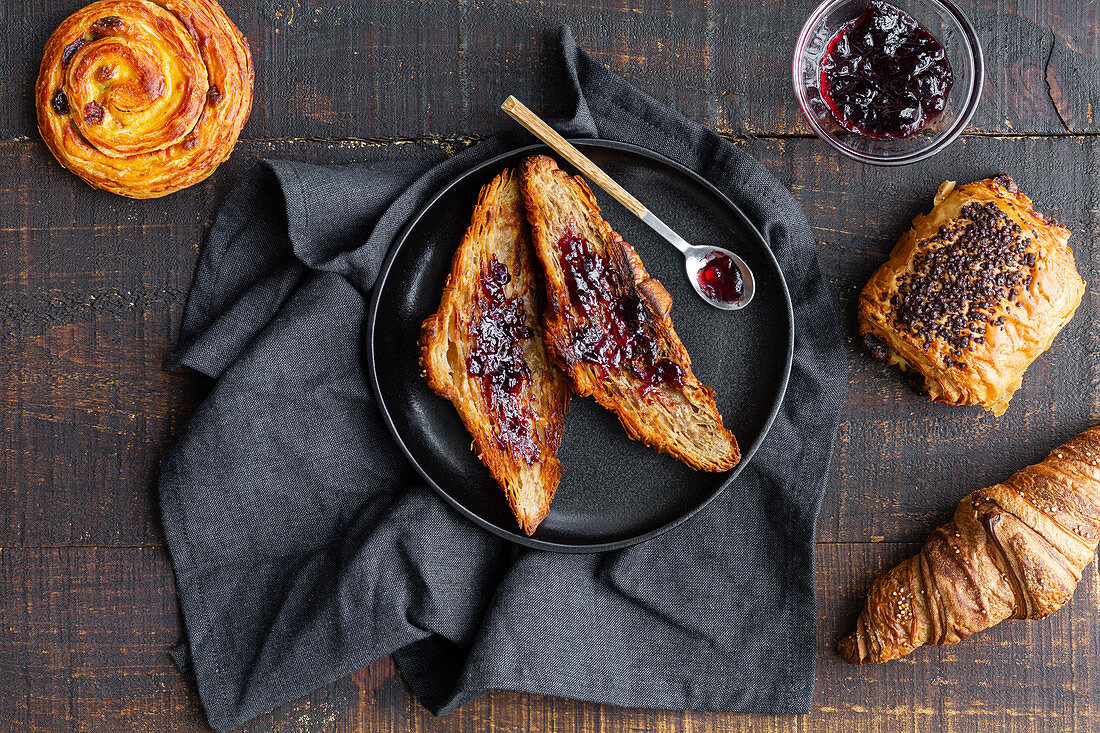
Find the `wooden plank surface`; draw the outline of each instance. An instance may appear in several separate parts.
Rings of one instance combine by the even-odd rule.
[[[401,158],[435,161],[508,125],[495,105],[519,89],[537,110],[552,96],[554,28],[565,21],[596,57],[646,91],[727,135],[763,161],[793,192],[810,216],[849,342],[851,384],[818,533],[818,678],[813,712],[807,716],[751,716],[631,710],[504,692],[491,694],[440,720],[416,703],[388,659],[247,724],[246,731],[838,731],[1091,731],[1100,716],[1100,577],[1093,564],[1068,607],[1041,623],[1009,622],[952,649],[925,649],[891,665],[852,669],[832,652],[874,575],[915,550],[924,533],[947,517],[961,495],[1011,473],[1085,426],[1100,422],[1100,372],[1096,272],[1100,267],[1100,208],[1096,184],[1100,129],[1091,108],[1100,102],[1100,3],[1077,0],[978,0],[964,4],[986,46],[989,84],[969,134],[935,159],[899,170],[856,166],[808,135],[789,88],[790,46],[813,2],[438,0],[225,2],[251,42],[257,65],[256,106],[232,159],[208,182],[160,201],[132,201],[89,189],[54,163],[38,139],[29,95],[44,40],[82,0],[0,3],[6,77],[0,114],[0,507],[9,521],[0,526],[0,731],[205,731],[199,704],[165,654],[181,631],[155,503],[155,465],[164,445],[208,389],[206,379],[159,368],[174,339],[200,243],[229,186],[259,157],[281,157],[328,163]],[[1008,413],[998,420],[977,410],[929,405],[857,347],[853,303],[859,288],[944,178],[973,179],[1003,170],[1012,174],[1040,208],[1071,227],[1077,262],[1090,285],[1078,316],[1032,369]]]
[[[172,345],[204,233],[229,185],[260,157],[297,156],[297,147],[288,143],[243,143],[216,179],[163,200],[132,201],[85,186],[54,162],[39,141],[0,141],[0,196],[5,203],[0,233],[0,398],[6,409],[0,411],[0,467],[9,519],[0,529],[0,546],[117,545],[156,544],[162,535],[152,509],[156,462],[173,427],[190,412],[204,392],[202,377],[186,371],[166,372],[160,366]],[[338,161],[416,156],[441,157],[444,153],[435,146],[374,146],[344,142],[324,147]]]
[[[258,3],[228,0],[223,5],[249,39],[256,64],[256,102],[244,136],[254,138],[351,138],[491,134],[506,125],[494,109],[509,94],[523,95],[537,112],[552,91],[558,70],[554,52],[557,26],[569,22],[578,40],[600,60],[644,90],[717,129],[736,134],[807,134],[789,82],[792,46],[814,0],[740,2],[736,0],[363,0],[267,0]],[[963,3],[987,53],[988,83],[973,131],[1038,134],[1100,131],[1100,59],[1096,29],[1100,4],[1083,0],[987,0]],[[48,35],[83,0],[25,0],[0,4],[0,19],[7,37],[0,54],[9,79],[33,79]],[[19,103],[0,106],[0,139],[25,136],[35,127],[29,85]]]
[[[178,639],[171,576],[162,549],[152,490],[156,460],[169,435],[204,393],[201,378],[159,369],[179,319],[202,233],[228,184],[258,157],[288,156],[323,163],[402,156],[432,160],[446,154],[436,146],[245,142],[215,182],[178,195],[167,221],[154,203],[130,201],[88,189],[49,162],[34,141],[0,144],[0,190],[20,192],[14,216],[0,233],[4,381],[5,435],[0,470],[12,518],[2,539],[5,596],[0,649],[0,680],[9,697],[0,707],[0,723],[33,730],[201,730],[196,704],[164,653]],[[895,665],[850,669],[831,652],[873,574],[913,550],[915,541],[947,516],[960,496],[1025,464],[1086,424],[1098,423],[1095,288],[1091,285],[1080,315],[1030,373],[1018,400],[1004,417],[928,404],[856,348],[853,303],[859,287],[944,176],[971,178],[1008,168],[1043,208],[1073,229],[1081,269],[1096,270],[1098,211],[1089,178],[1094,175],[1098,138],[1033,138],[1011,142],[969,136],[938,158],[906,169],[849,169],[816,139],[756,140],[744,144],[788,184],[812,216],[828,276],[845,319],[851,350],[851,392],[842,423],[819,534],[819,668],[815,713],[803,718],[630,711],[501,692],[437,721],[416,704],[387,661],[247,725],[246,730],[510,730],[517,724],[548,730],[847,730],[870,714],[880,730],[968,730],[979,724],[1027,732],[1057,714],[1067,731],[1100,701],[1100,590],[1094,565],[1072,604],[1047,622],[1007,624],[954,650],[925,650]],[[47,197],[52,212],[71,212],[72,223],[35,222]],[[127,681],[98,686],[86,680],[121,676]],[[121,707],[100,704],[120,694]],[[49,248],[36,231],[49,230]]]
[[[1100,714],[1100,637],[1090,622],[1100,608],[1100,576],[1091,565],[1069,607],[1040,622],[1007,622],[954,648],[919,650],[900,662],[876,667],[852,668],[831,652],[837,638],[848,630],[864,590],[873,575],[916,550],[916,545],[888,543],[823,543],[818,545],[818,670],[813,712],[805,717],[632,710],[517,693],[493,692],[450,715],[435,719],[414,700],[389,658],[242,726],[241,731],[417,731],[446,733],[532,730],[559,733],[673,731],[844,733],[869,730],[912,733],[990,730],[1018,733],[1058,730],[1089,733]],[[145,732],[206,730],[195,698],[165,652],[178,638],[171,568],[160,548],[65,548],[5,548],[0,554],[0,580],[6,609],[0,637],[0,729],[30,733],[70,730]]]
[[[0,529],[1,546],[156,544],[160,541],[151,493],[156,460],[171,431],[202,396],[202,379],[187,372],[165,372],[159,366],[172,344],[203,233],[228,185],[258,158],[288,156],[307,161],[336,163],[397,157],[433,160],[446,154],[435,145],[373,146],[350,142],[244,142],[214,182],[174,195],[170,209],[151,201],[132,201],[88,188],[49,160],[36,141],[0,143],[0,189],[20,191],[0,234],[0,319],[5,331],[0,354],[7,376],[0,385],[7,439],[0,450],[0,475],[5,476],[14,518]],[[933,405],[910,391],[894,372],[870,360],[858,345],[854,306],[859,289],[915,215],[928,209],[932,192],[947,176],[967,180],[1008,170],[1044,211],[1071,227],[1078,265],[1084,273],[1100,271],[1100,206],[1094,184],[1100,137],[1031,137],[1012,141],[968,136],[932,160],[903,168],[853,168],[815,139],[764,139],[743,143],[788,185],[810,216],[849,340],[851,389],[834,454],[831,488],[820,516],[819,540],[863,542],[876,535],[892,541],[915,541],[947,517],[960,497],[1037,460],[1067,437],[1100,420],[1099,282],[1091,280],[1078,316],[1030,370],[1010,410],[999,419],[979,409]]]

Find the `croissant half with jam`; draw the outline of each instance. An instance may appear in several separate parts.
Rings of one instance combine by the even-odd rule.
[[[557,454],[571,397],[565,375],[550,361],[542,339],[538,310],[542,302],[542,285],[528,233],[518,177],[513,170],[505,170],[481,189],[471,222],[455,254],[438,311],[424,321],[420,338],[422,368],[431,390],[452,402],[472,437],[474,450],[503,490],[520,527],[529,536],[547,515],[562,471]]]
[[[1034,210],[1030,199],[1021,193],[1010,177],[1004,175],[960,186],[950,181],[939,187],[932,212],[915,218],[912,228],[899,240],[890,257],[865,286],[859,300],[860,332],[873,357],[899,366],[934,401],[957,405],[980,405],[1000,416],[1020,385],[1026,368],[1046,349],[1072,317],[1085,290],[1068,244],[1069,230]]]
[[[567,372],[574,392],[591,397],[616,414],[629,436],[670,455],[697,470],[722,471],[733,468],[740,460],[738,442],[724,424],[712,391],[695,378],[688,353],[674,329],[669,313],[672,303],[669,293],[656,279],[651,278],[634,248],[623,240],[600,215],[600,208],[585,181],[562,170],[551,157],[540,155],[527,158],[520,168],[523,194],[534,247],[545,275],[547,303],[543,316],[545,342],[552,357]]]
[[[918,555],[905,561],[874,582],[854,631],[839,642],[838,652],[850,663],[883,662],[898,658],[923,645],[951,645],[1009,618],[1040,619],[1054,612],[1069,600],[1089,562],[1093,559],[1100,535],[1100,427],[1093,427],[1064,443],[1040,463],[1023,469],[1004,482],[972,493],[959,504],[952,521],[934,531]]]

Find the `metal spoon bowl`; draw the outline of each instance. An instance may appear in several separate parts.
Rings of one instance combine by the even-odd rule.
[[[685,256],[687,274],[696,293],[706,302],[716,308],[732,311],[741,309],[749,304],[755,292],[755,280],[750,269],[744,260],[729,250],[720,247],[692,245],[670,228],[632,195],[519,101],[511,96],[502,105],[502,109],[520,124],[567,160],[587,177],[607,192],[675,247]],[[714,253],[725,255],[736,265],[742,277],[743,285],[740,297],[729,301],[714,298],[705,293],[700,284],[699,273]]]
[[[641,219],[684,255],[687,275],[696,293],[706,302],[716,308],[733,311],[746,307],[755,295],[755,280],[750,269],[743,259],[734,253],[721,247],[693,245],[688,242],[648,210]],[[727,301],[711,297],[702,289],[699,278],[699,273],[715,253],[726,256],[735,264],[741,275],[743,282],[741,296],[735,300]]]

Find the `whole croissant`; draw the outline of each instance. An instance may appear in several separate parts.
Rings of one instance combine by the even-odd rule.
[[[952,521],[934,531],[919,553],[875,580],[854,631],[839,642],[838,652],[850,663],[883,662],[901,657],[922,645],[951,645],[1009,618],[1043,619],[1069,600],[1086,565],[1093,559],[1100,535],[1100,427],[1094,427],[1072,438],[1038,464],[1020,470],[1003,483],[970,494],[960,502]]]

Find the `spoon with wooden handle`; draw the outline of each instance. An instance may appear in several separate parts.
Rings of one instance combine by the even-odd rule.
[[[590,180],[607,192],[685,255],[687,276],[698,295],[709,304],[722,310],[737,310],[746,306],[752,300],[755,290],[755,280],[749,267],[739,256],[721,247],[692,245],[670,228],[636,198],[513,96],[509,96],[502,106],[502,110],[564,158]]]

